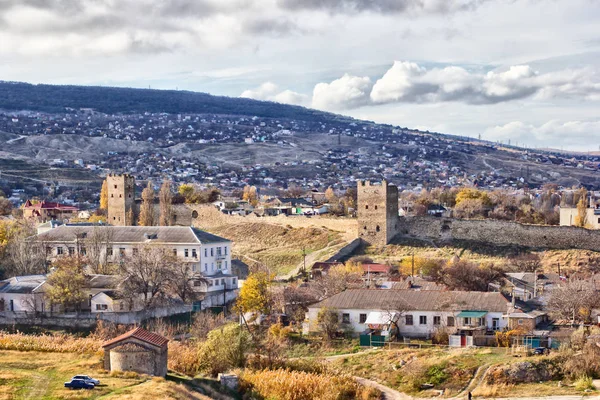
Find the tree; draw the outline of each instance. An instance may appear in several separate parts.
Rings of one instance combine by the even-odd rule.
[[[450,290],[473,291],[488,291],[489,284],[497,281],[502,278],[503,274],[501,270],[493,265],[479,265],[465,261],[457,261],[452,263],[449,267],[444,270],[442,281]]]
[[[258,199],[257,190],[255,186],[250,186],[246,185],[243,190],[242,199],[249,202],[252,206],[256,206],[258,203]]]
[[[548,308],[557,319],[570,320],[572,324],[590,322],[591,310],[598,305],[599,301],[593,283],[585,280],[576,280],[570,282],[564,283],[552,290],[548,302]]]
[[[154,201],[155,195],[152,183],[153,182],[149,181],[146,187],[142,192],[142,203],[140,209],[138,224],[140,226],[153,226],[155,221],[154,214]]]
[[[148,246],[140,248],[131,255],[126,257],[120,265],[120,274],[124,277],[124,281],[121,286],[124,297],[128,298],[132,302],[141,297],[144,303],[144,308],[151,308],[157,306],[160,300],[168,291],[168,285],[173,275],[173,271],[179,262],[177,258],[172,252],[165,248],[153,247]]]
[[[535,272],[536,270],[540,270],[542,266],[541,259],[538,254],[532,253],[527,253],[516,256],[509,259],[509,264],[515,272]]]
[[[90,235],[84,239],[84,243],[86,250],[86,261],[88,266],[93,273],[100,274],[110,274],[114,272],[110,266],[108,257],[108,248],[112,247],[113,237],[113,230],[108,227],[102,226],[94,226]]]
[[[236,302],[236,306],[239,311],[244,314],[249,312],[253,312],[265,314],[269,314],[271,309],[272,303],[271,295],[269,290],[271,277],[268,273],[261,271],[250,273],[240,291]]]
[[[301,187],[297,185],[293,184],[288,186],[287,193],[288,196],[293,198],[297,198],[301,196],[305,193],[305,190]]]
[[[208,373],[214,376],[219,373],[227,371],[234,368],[240,368],[244,367],[247,353],[250,349],[252,345],[251,336],[239,325],[234,323],[230,323],[212,331],[207,336],[207,340],[200,345],[198,353],[201,371]]]
[[[215,314],[210,311],[202,311],[194,314],[192,325],[190,329],[190,333],[195,339],[202,340],[206,339],[210,331],[214,330],[226,324],[226,320],[223,313]]]
[[[328,188],[325,192],[325,196],[326,200],[330,203],[336,203],[338,200],[332,187],[328,187]]]
[[[46,251],[44,243],[31,238],[36,234],[35,228],[30,221],[25,223],[15,224],[11,228],[7,243],[5,248],[7,261],[7,265],[6,272],[11,276],[28,275],[46,273]]]
[[[171,190],[171,183],[169,180],[165,180],[163,183],[159,192],[160,212],[160,217],[159,226],[171,226],[173,223],[172,193]]]
[[[12,202],[7,199],[3,197],[0,197],[0,216],[6,215],[10,215],[12,211],[13,207],[13,206]]]
[[[189,184],[181,184],[178,189],[178,193],[184,197],[185,199],[185,203],[190,204],[196,203],[196,197],[195,199],[196,191],[193,185]]]
[[[87,294],[84,289],[88,280],[83,269],[83,264],[78,257],[61,257],[52,264],[53,269],[46,282],[47,286],[45,293],[46,297],[52,305],[60,305],[66,310],[70,308],[74,308],[79,311],[82,302],[87,300]]]
[[[463,188],[457,193],[456,198],[456,206],[460,205],[460,203],[466,200],[481,200],[481,204],[486,207],[490,207],[492,204],[491,200],[487,193],[473,188]]]
[[[458,218],[472,218],[483,217],[485,209],[483,199],[478,199],[466,198],[457,203],[454,209],[454,215]]]
[[[319,328],[324,335],[324,339],[328,340],[335,338],[340,328],[339,313],[337,309],[328,307],[324,307],[319,310],[317,317],[317,323]]]
[[[327,273],[327,274],[313,281],[311,284],[318,298],[321,299],[334,295],[348,289],[355,288],[361,288],[365,286],[363,279],[363,269],[361,264],[352,262],[348,262],[344,265],[339,265],[331,267]]]
[[[104,180],[102,186],[100,194],[100,206],[99,208],[103,210],[107,210],[108,208],[108,184],[107,180]]]
[[[191,268],[189,263],[183,262],[176,262],[171,272],[168,284],[168,290],[169,294],[178,296],[184,303],[197,300],[198,292],[194,290],[194,285],[198,282],[202,284],[206,284],[207,280],[200,276],[195,276]]]
[[[577,214],[575,218],[574,225],[580,227],[586,227],[588,223],[587,216],[587,192],[583,187],[580,192],[580,196],[579,200],[577,204]]]

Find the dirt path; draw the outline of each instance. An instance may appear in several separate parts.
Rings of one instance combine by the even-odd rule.
[[[364,386],[372,387],[382,392],[383,398],[385,400],[409,400],[413,399],[412,397],[390,388],[386,386],[382,385],[377,382],[360,377],[354,376],[353,378],[359,383]]]

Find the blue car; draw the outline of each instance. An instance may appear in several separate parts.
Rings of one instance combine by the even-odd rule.
[[[69,382],[65,382],[64,386],[67,388],[74,389],[94,389],[95,385],[82,379],[73,379]]]

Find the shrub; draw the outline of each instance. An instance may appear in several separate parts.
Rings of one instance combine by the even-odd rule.
[[[575,382],[575,386],[576,390],[581,391],[589,390],[593,390],[594,388],[593,382],[592,378],[585,375],[583,375]]]
[[[192,376],[196,375],[200,369],[200,361],[198,351],[198,345],[193,342],[185,342],[169,341],[168,364],[168,369],[178,372],[185,375]]]
[[[316,374],[279,369],[275,370],[245,371],[241,374],[241,390],[248,396],[272,399],[291,400],[327,400],[374,399],[378,398],[380,393],[375,389],[365,387],[359,384],[350,377],[345,376],[320,375]]]

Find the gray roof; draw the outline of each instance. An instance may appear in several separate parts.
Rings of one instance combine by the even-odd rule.
[[[393,307],[416,311],[444,311],[475,310],[493,312],[506,312],[509,301],[499,292],[468,292],[427,290],[423,291],[384,289],[350,289],[335,295],[309,307],[312,308],[329,307],[343,309],[380,310]]]
[[[411,278],[408,278],[402,281],[392,283],[391,289],[396,290],[404,290],[408,289],[417,290],[445,290],[446,288],[444,285],[438,284],[435,282],[429,281],[419,277],[415,277]],[[410,285],[412,281],[412,286]]]
[[[116,288],[123,279],[118,275],[106,275],[94,274],[90,276],[88,283],[88,287],[95,289],[105,289]]]
[[[23,294],[28,293],[32,293],[34,289],[43,283],[46,279],[46,275],[30,275],[26,276],[20,276],[0,281],[0,293],[19,293]]]
[[[229,240],[192,227],[174,226],[169,227],[157,226],[146,227],[142,226],[60,226],[37,235],[38,240],[50,243],[57,242],[64,243],[75,242],[77,237],[85,236],[89,238],[97,234],[104,236],[106,233],[111,242],[116,243],[172,243],[189,244],[198,243],[202,244],[230,242]],[[155,235],[156,239],[150,239],[147,237]]]

